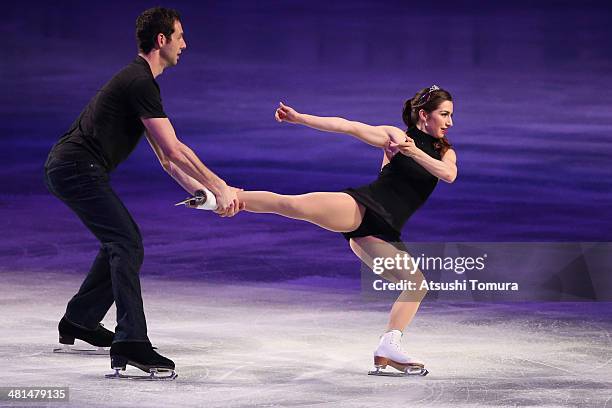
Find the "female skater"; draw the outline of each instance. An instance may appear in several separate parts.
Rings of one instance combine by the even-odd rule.
[[[239,191],[237,195],[245,211],[257,213],[272,213],[295,219],[307,221],[331,231],[343,233],[354,253],[372,269],[374,257],[393,257],[406,251],[401,243],[400,232],[407,219],[425,202],[434,189],[439,179],[452,184],[457,175],[456,154],[446,138],[447,130],[453,126],[453,104],[451,94],[435,85],[421,90],[411,99],[406,101],[403,112],[403,120],[408,127],[407,132],[392,126],[373,126],[336,117],[319,117],[300,113],[281,103],[275,114],[276,121],[299,124],[323,131],[349,134],[384,151],[382,168],[378,177],[373,183],[341,192],[317,192],[292,196],[263,191]],[[423,363],[407,355],[401,348],[401,337],[403,331],[413,318],[426,292],[401,293],[392,307],[387,330],[374,354],[376,371],[370,374],[389,374],[380,370],[389,365],[406,374],[426,374]],[[416,282],[417,289],[423,279],[422,272],[417,270],[416,274],[407,277],[402,275],[402,271],[389,271],[381,276],[392,281],[407,279]],[[193,200],[186,204],[195,208],[199,203]]]

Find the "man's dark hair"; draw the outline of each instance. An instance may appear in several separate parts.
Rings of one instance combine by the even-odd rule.
[[[180,21],[180,15],[176,10],[162,7],[157,7],[146,10],[140,14],[136,20],[136,37],[138,44],[139,50],[147,55],[154,47],[157,35],[162,32],[169,40],[174,30],[174,25],[175,21]]]

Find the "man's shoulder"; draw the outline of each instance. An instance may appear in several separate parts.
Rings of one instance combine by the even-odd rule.
[[[143,64],[139,61],[140,57],[139,57],[125,66],[118,72],[115,74],[114,78],[121,78],[129,82],[136,80],[145,80],[154,81],[154,79],[150,72],[150,69],[147,63]]]
[[[151,86],[159,88],[154,79],[148,70],[148,66],[144,67],[135,61],[133,61],[125,66],[114,75],[109,81],[106,86],[108,88],[113,88],[117,89],[130,90],[133,88],[151,87]]]

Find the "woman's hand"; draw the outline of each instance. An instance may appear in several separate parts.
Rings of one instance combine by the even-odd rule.
[[[237,193],[244,190],[226,185],[221,190],[219,195],[216,196],[218,207],[214,212],[218,215],[222,217],[232,217],[245,208],[245,203],[240,201],[237,196]]]
[[[396,154],[400,152],[399,145],[401,142],[405,141],[406,137],[405,133],[399,129],[397,129],[397,132],[388,132],[389,139],[386,146],[383,149],[388,160],[391,160]]]
[[[390,141],[389,145],[390,149],[397,149],[403,154],[409,157],[413,158],[419,153],[420,149],[415,144],[413,139],[407,136],[406,136],[405,140],[400,142]]]
[[[279,122],[298,123],[299,117],[300,114],[292,108],[283,104],[282,102],[279,102],[279,106],[275,112],[275,119]]]

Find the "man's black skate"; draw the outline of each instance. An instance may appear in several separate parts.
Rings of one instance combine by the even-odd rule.
[[[103,347],[110,347],[113,341],[114,333],[104,327],[99,323],[95,329],[89,329],[74,323],[63,317],[58,324],[59,338],[60,347],[52,350],[57,353],[72,353],[81,354],[108,355],[108,350]],[[74,347],[75,339],[81,340],[88,344],[83,347],[78,345]]]
[[[106,378],[120,378],[133,379],[156,380],[174,380],[178,375],[174,372],[175,366],[173,361],[157,353],[149,342],[117,342],[112,344],[110,351],[111,361],[111,367],[116,373],[107,375]],[[126,370],[128,364],[150,374],[147,376],[127,375],[119,373]],[[163,376],[158,376],[157,373],[169,373]]]

